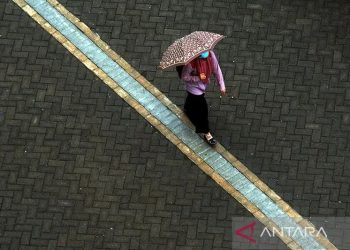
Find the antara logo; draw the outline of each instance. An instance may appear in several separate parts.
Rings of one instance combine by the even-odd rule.
[[[323,236],[327,238],[327,236],[326,232],[323,227],[321,227],[317,230],[316,228],[312,227],[307,227],[303,228],[299,227],[285,227],[277,228],[273,227],[270,230],[266,227],[265,226],[258,237],[261,239],[262,238],[270,237],[268,238],[275,237],[276,235],[292,237],[297,237],[295,236],[307,238],[311,236],[309,235]],[[256,239],[252,236],[254,236],[254,232],[256,229],[256,222],[252,222],[250,223],[245,225],[235,230],[235,234],[248,241],[251,243],[257,243]]]
[[[235,234],[249,241],[249,242],[256,243],[256,240],[252,237],[254,233],[255,229],[256,222],[252,222],[252,223],[246,225],[236,230],[235,229]],[[244,234],[243,232],[249,229],[250,231],[249,235]]]
[[[317,230],[316,228],[310,227],[301,228],[287,227],[283,227],[280,229],[272,228],[272,232],[267,228],[265,227],[260,235],[260,238],[264,236],[266,234],[270,237],[275,237],[276,233],[282,236],[286,235],[290,237],[300,236],[305,238],[309,236],[314,234],[318,237],[321,235],[327,238],[327,236],[326,232],[323,227],[321,227]]]

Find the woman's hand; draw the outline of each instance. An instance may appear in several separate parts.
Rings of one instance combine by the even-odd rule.
[[[221,96],[225,96],[226,94],[226,89],[221,89],[220,92]]]

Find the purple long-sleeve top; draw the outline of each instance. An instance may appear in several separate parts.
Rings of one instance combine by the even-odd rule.
[[[186,90],[191,93],[195,95],[200,95],[204,93],[209,83],[207,84],[201,81],[199,77],[196,72],[196,69],[192,68],[191,63],[189,63],[183,67],[181,78],[185,83]],[[217,59],[215,53],[212,51],[210,51],[212,66],[212,71],[216,79],[216,81],[221,91],[225,91],[225,85],[223,75]]]

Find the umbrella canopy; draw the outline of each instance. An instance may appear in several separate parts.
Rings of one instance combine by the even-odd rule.
[[[184,65],[188,63],[197,57],[202,53],[209,50],[213,49],[216,44],[225,36],[218,34],[209,32],[201,31],[196,31],[179,39],[178,39],[166,49],[166,50],[163,54],[159,68],[164,69],[171,67],[171,66]]]

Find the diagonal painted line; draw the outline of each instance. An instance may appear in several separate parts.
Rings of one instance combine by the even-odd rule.
[[[118,94],[174,144],[201,169],[210,176],[253,214],[257,218],[269,228],[298,228],[302,230],[307,227],[315,228],[311,223],[304,219],[233,156],[219,144],[216,150],[209,146],[193,131],[183,113],[152,85],[105,44],[100,38],[55,0],[12,0],[15,2],[74,55]],[[326,239],[319,235],[311,234],[305,237],[290,234],[278,236],[292,249],[337,249]]]

